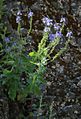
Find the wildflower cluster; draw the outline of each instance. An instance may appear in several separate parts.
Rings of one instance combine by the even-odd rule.
[[[48,108],[45,100],[45,105],[42,105],[43,98],[42,97],[44,93],[42,93],[42,91],[46,91],[45,88],[46,81],[47,76],[45,76],[48,63],[53,62],[56,58],[60,57],[61,54],[68,49],[68,45],[73,35],[71,29],[67,28],[68,24],[67,19],[63,16],[57,23],[57,21],[51,18],[46,16],[41,19],[44,28],[42,33],[41,30],[41,26],[39,32],[37,29],[39,27],[33,26],[39,23],[40,23],[39,19],[33,24],[34,20],[32,19],[37,19],[34,14],[31,10],[27,11],[29,7],[25,8],[24,10],[25,7],[23,3],[29,3],[25,0],[16,0],[17,6],[18,11],[17,9],[15,20],[17,28],[17,30],[12,29],[10,28],[12,27],[8,26],[7,21],[3,23],[5,17],[6,16],[2,14],[3,6],[3,1],[4,1],[4,5],[6,2],[3,0],[0,0],[0,22],[1,20],[0,26],[0,90],[1,88],[0,97],[0,112],[4,113],[0,113],[0,117],[8,118],[21,119],[28,119],[26,118],[32,119],[41,118],[47,117],[44,119],[52,119],[57,116],[56,111],[53,110],[54,102],[54,100],[52,103],[49,109],[49,111],[47,110]],[[16,108],[12,108],[17,110],[17,113],[20,112],[17,116],[12,114],[13,109],[10,114],[9,116],[8,113],[2,109],[5,107],[3,103],[3,97],[8,103],[8,99],[9,100],[11,106],[11,103],[15,104]],[[37,36],[41,35],[42,39],[38,41],[38,38],[33,40],[33,38],[36,38],[35,32]],[[26,116],[25,111],[26,113],[25,109],[28,109],[29,106],[33,110],[29,109]],[[26,29],[26,24],[28,24],[27,27],[30,27]],[[37,98],[40,98],[40,103],[38,103],[39,99]],[[38,108],[38,104],[40,105],[39,109],[36,108]],[[19,107],[22,107],[22,111],[21,108],[19,111]],[[45,111],[43,108],[46,106],[46,107]],[[44,117],[44,112],[46,112],[46,114]],[[8,108],[5,110],[9,111]],[[35,46],[37,47],[35,49],[34,45]],[[2,16],[3,18],[1,21]],[[31,2],[31,0],[28,1]],[[35,103],[35,104],[32,103],[36,102]],[[21,1],[23,2],[18,2]],[[18,9],[20,8],[21,10]],[[38,25],[39,26],[42,24]],[[36,33],[35,30],[37,31]],[[37,106],[36,104],[37,101]],[[5,105],[7,104],[6,102]],[[5,114],[7,115],[2,115]]]
[[[18,25],[18,33],[16,38],[12,37],[12,39],[9,35],[7,38],[4,31],[3,41],[5,42],[5,49],[6,55],[3,62],[4,62],[3,67],[7,66],[10,68],[1,68],[3,69],[2,73],[3,72],[4,83],[7,87],[8,89],[9,99],[10,97],[13,101],[17,96],[17,100],[19,100],[26,97],[29,94],[34,94],[36,95],[41,94],[41,85],[46,81],[42,80],[44,79],[44,74],[46,70],[46,66],[48,63],[49,60],[50,62],[54,60],[62,54],[67,48],[68,44],[70,40],[67,39],[70,39],[72,37],[72,33],[69,29],[67,32],[66,36],[63,35],[62,31],[64,27],[66,24],[66,19],[62,17],[59,23],[58,23],[51,19],[47,17],[42,18],[42,21],[45,27],[44,28],[44,32],[43,37],[38,45],[38,50],[36,51],[34,50],[28,54],[26,52],[27,38],[22,37],[20,34],[20,29],[22,29],[21,24],[21,16],[22,14],[20,10],[17,13],[16,22]],[[51,55],[55,49],[58,44],[59,46],[60,40],[64,37],[66,38],[66,42],[64,47],[57,52],[56,53],[52,58]],[[28,31],[27,33],[27,37],[32,32],[33,16],[34,13],[31,11],[27,13],[30,26]],[[26,83],[25,85],[21,82],[23,82],[24,79]],[[23,72],[25,75],[25,77],[23,77]],[[2,80],[3,82],[3,79]]]
[[[58,23],[53,20],[48,18],[49,17],[44,17],[42,20],[45,26],[44,30],[44,34],[43,39],[42,39],[40,44],[39,45],[38,51],[40,51],[40,49],[44,51],[43,52],[41,51],[43,54],[45,49],[46,51],[47,49],[47,55],[45,56],[47,60],[46,61],[46,62],[50,60],[51,61],[52,61],[54,60],[58,57],[67,49],[68,43],[69,43],[71,38],[72,38],[72,32],[67,30],[67,32],[65,36],[62,31],[63,31],[65,26],[66,26],[67,29],[67,27],[66,24],[67,26],[66,18],[62,17],[59,23]],[[61,46],[61,49],[58,49],[58,51],[55,56],[53,56],[52,60],[51,59],[50,54],[53,53],[53,52],[58,44],[59,46],[60,44],[65,44],[63,45],[64,47]],[[45,44],[46,44],[47,40],[49,40],[50,41],[47,46],[47,48]],[[67,41],[63,43],[63,38],[67,39],[65,40]],[[62,40],[62,43],[61,42]]]
[[[45,26],[44,31],[45,32],[49,32],[49,40],[52,41],[56,38],[62,38],[63,34],[62,35],[62,30],[66,24],[67,22],[66,18],[64,17],[61,18],[59,23],[55,22],[53,24],[53,20],[48,18],[49,17],[44,17],[42,20]],[[71,30],[70,32],[69,30],[66,35],[66,37],[71,38],[72,34]]]

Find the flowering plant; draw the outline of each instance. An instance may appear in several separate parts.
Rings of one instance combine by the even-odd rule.
[[[57,52],[55,56],[54,55],[52,61],[62,54],[67,48],[68,44],[69,43],[71,38],[72,38],[72,31],[68,31],[68,29],[66,35],[63,34],[63,30],[66,25],[67,21],[66,23],[66,18],[62,17],[59,23],[55,22],[52,22],[54,21],[46,17],[45,16],[42,20],[45,26],[44,31],[44,35],[48,38],[46,39],[50,41],[47,47],[46,46],[47,51],[47,55],[45,56],[51,57],[49,55],[54,51],[56,46],[59,45],[60,45],[61,39],[62,41],[65,37],[66,40],[65,45],[66,46],[62,48],[58,51],[60,52]],[[41,42],[43,42],[42,39]],[[46,35],[47,33],[47,37]],[[40,47],[42,47],[41,45]],[[49,58],[48,59],[49,61]],[[51,62],[51,59],[50,60]]]
[[[46,64],[47,66],[48,62],[52,62],[54,60],[64,52],[67,48],[69,42],[72,35],[72,32],[70,31],[67,32],[67,34],[63,35],[62,31],[64,28],[66,20],[63,17],[62,20],[58,23],[47,17],[44,17],[42,20],[43,24],[45,25],[43,33],[43,37],[38,45],[38,50],[36,51],[34,50],[28,54],[26,52],[26,47],[25,47],[27,43],[26,38],[21,37],[20,33],[21,25],[20,20],[21,22],[21,16],[22,14],[19,10],[17,13],[16,21],[18,24],[18,36],[17,38],[11,37],[6,37],[7,28],[6,30],[5,30],[3,35],[2,36],[3,41],[5,45],[4,48],[5,55],[3,57],[4,60],[3,61],[1,76],[2,81],[2,85],[6,85],[8,92],[9,97],[13,100],[15,99],[20,100],[23,98],[24,98],[29,94],[33,94],[37,95],[41,93],[41,87],[44,82],[46,82],[44,79],[44,74],[46,70]],[[63,38],[66,38],[65,46],[60,48],[59,50],[56,54],[51,57],[51,55],[55,49],[60,43]],[[33,12],[30,11],[28,14],[28,18],[29,20],[30,26],[29,30],[27,34],[29,36],[32,30],[32,22]],[[4,67],[6,68],[3,68]]]

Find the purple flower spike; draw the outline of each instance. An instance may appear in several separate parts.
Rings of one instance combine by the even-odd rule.
[[[48,26],[52,25],[52,22],[53,20],[46,17],[45,16],[42,20],[45,25]]]
[[[10,42],[10,38],[9,37],[5,37],[5,39],[4,39],[6,43],[9,43]]]
[[[30,11],[28,14],[28,18],[32,17],[33,16],[33,12]]]
[[[57,37],[60,38],[64,35],[59,31],[57,31],[55,35],[56,37],[57,39]]]
[[[55,39],[55,34],[51,34],[53,33],[49,34],[49,40],[52,41]]]
[[[73,34],[72,31],[68,31],[70,32],[67,32],[66,37],[71,38],[72,34]]]

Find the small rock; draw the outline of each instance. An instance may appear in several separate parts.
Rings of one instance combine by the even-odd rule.
[[[78,114],[78,111],[76,110],[73,112],[76,114]]]
[[[81,88],[81,80],[80,80],[77,85],[78,86]]]

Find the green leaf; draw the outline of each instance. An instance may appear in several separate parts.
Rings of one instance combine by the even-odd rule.
[[[2,44],[0,42],[0,47],[2,50]]]
[[[8,94],[10,98],[10,99],[14,100],[16,97],[16,90],[12,88],[9,88],[9,90]]]
[[[30,52],[29,55],[30,56],[32,57],[36,55],[36,52]]]
[[[10,81],[10,82],[8,94],[10,98],[10,99],[15,100],[17,93],[18,87],[18,83],[17,79],[12,79],[8,81]]]
[[[29,85],[24,88],[20,90],[19,91],[17,97],[17,99],[18,101],[23,100],[27,97],[30,92],[30,85]]]
[[[4,61],[5,64],[12,65],[15,63],[14,60],[10,60],[12,61]]]
[[[7,75],[12,73],[12,71],[10,70],[4,69],[3,74]]]
[[[35,84],[33,88],[35,89],[33,89],[35,94],[38,95],[42,94],[41,93],[39,86]]]

